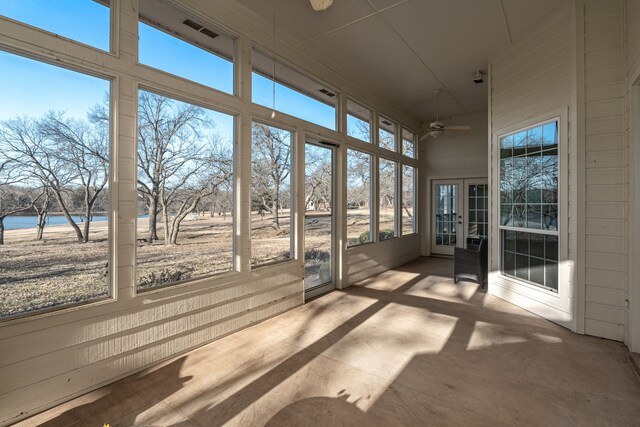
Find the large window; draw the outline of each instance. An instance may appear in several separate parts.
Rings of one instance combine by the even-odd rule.
[[[396,202],[397,198],[396,191],[397,162],[380,158],[379,161],[379,236],[380,240],[384,240],[393,238],[398,236],[396,220]]]
[[[333,130],[336,130],[336,107],[337,95],[335,91],[280,62],[275,62],[275,95],[273,86],[274,70],[274,61],[272,57],[254,49],[252,55],[252,101],[264,106]]]
[[[110,17],[109,0],[13,0],[0,0],[0,15],[22,22],[105,51],[110,51]]]
[[[415,192],[416,170],[414,167],[407,165],[403,165],[402,180],[402,234],[405,235],[416,233],[415,208]]]
[[[347,134],[352,137],[356,138],[365,142],[370,143],[371,141],[371,111],[367,108],[349,99],[347,101]]]
[[[291,132],[261,123],[254,122],[252,126],[252,160],[251,201],[251,265],[257,265],[282,261],[291,258],[292,184],[291,170],[292,148],[292,136]]]
[[[6,53],[0,52],[0,173],[0,318],[103,298],[109,295],[109,228],[110,82],[105,80]]]
[[[371,217],[372,213],[371,206],[371,155],[355,150],[347,149],[347,176],[346,181],[347,203],[347,236],[348,246],[354,246],[366,243],[372,242],[371,223],[372,225]]]
[[[162,0],[140,0],[139,44],[138,62],[230,94],[234,92],[234,39],[208,24],[188,17],[184,13]]]
[[[234,117],[146,91],[140,90],[138,104],[138,165],[137,280],[139,289],[147,289],[228,271],[233,268],[233,165]]]
[[[500,138],[500,222],[502,245],[502,270],[504,274],[511,275],[548,288],[557,291],[558,229],[558,122],[554,121],[512,134]]]
[[[389,120],[379,115],[378,126],[378,143],[380,147],[392,151],[396,151],[396,125]]]

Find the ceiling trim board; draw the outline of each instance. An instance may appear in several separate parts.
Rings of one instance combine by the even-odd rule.
[[[500,5],[505,26],[507,36],[509,44],[513,44],[512,39],[510,27],[508,21],[504,5],[504,0],[499,0]]]
[[[330,35],[336,32],[363,21],[371,18],[393,8],[403,4],[410,0],[403,0],[398,3],[386,7],[378,11],[370,1],[366,1],[374,11],[374,12],[342,25],[305,41],[300,44],[303,46],[314,41],[318,40],[322,38]]]

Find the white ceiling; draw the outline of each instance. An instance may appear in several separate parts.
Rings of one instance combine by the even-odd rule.
[[[438,88],[443,89],[440,99],[440,117],[448,117],[487,111],[487,86],[472,83],[475,70],[487,70],[488,57],[525,36],[527,29],[564,4],[567,0],[336,0],[327,11],[313,12],[308,0],[238,0],[242,5],[271,23],[275,9],[278,32],[285,32],[304,47],[310,49],[315,57],[326,59],[328,65],[346,76],[355,76],[374,89],[377,95],[418,120],[432,120],[435,116],[435,103],[433,91]]]

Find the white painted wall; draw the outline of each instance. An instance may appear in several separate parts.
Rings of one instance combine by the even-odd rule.
[[[488,169],[487,156],[488,152],[487,133],[487,113],[477,113],[475,114],[458,116],[447,119],[446,123],[471,126],[471,131],[461,131],[455,134],[446,134],[437,138],[428,138],[420,142],[420,166],[422,173],[420,198],[422,215],[421,229],[425,231],[422,235],[422,255],[429,255],[431,250],[431,238],[430,234],[431,222],[431,204],[430,200],[431,190],[430,182],[434,179],[483,178],[488,178]]]
[[[622,341],[625,334],[626,299],[628,258],[627,240],[628,230],[628,160],[626,154],[628,149],[624,129],[625,99],[624,0],[594,0],[584,2],[584,46],[585,178],[586,201],[585,218],[585,333]]]
[[[634,262],[630,256],[630,201],[637,200],[637,195],[630,195],[629,126],[631,75],[640,68],[639,17],[638,2],[619,0],[576,0],[574,4],[550,17],[531,31],[528,37],[494,58],[491,63],[490,121],[494,138],[497,129],[513,129],[537,117],[561,109],[567,109],[569,120],[564,125],[569,133],[563,142],[568,149],[565,167],[566,215],[561,238],[566,242],[567,280],[576,284],[569,296],[573,301],[565,306],[566,320],[559,320],[558,307],[526,290],[511,290],[498,273],[492,275],[492,292],[582,333],[629,342],[626,298],[630,295],[629,278]],[[491,255],[493,271],[499,269],[498,232],[494,229]],[[494,185],[493,212],[497,212],[497,189]],[[493,182],[497,180],[496,170],[491,170]]]
[[[628,192],[630,205],[629,214],[629,291],[628,296],[630,306],[626,339],[631,351],[640,353],[640,265],[637,261],[640,257],[640,2],[633,0],[627,0],[625,12],[626,19],[625,32],[627,49],[626,54],[626,109],[625,132],[628,142],[630,167]]]
[[[489,97],[489,134],[491,146],[489,179],[491,188],[490,209],[492,221],[490,227],[490,269],[489,292],[572,329],[576,330],[574,275],[576,259],[576,249],[575,236],[577,189],[575,185],[575,132],[570,126],[570,119],[575,113],[572,84],[573,78],[572,7],[563,7],[534,28],[530,28],[525,38],[498,54],[490,60]],[[560,122],[560,253],[560,289],[557,294],[502,275],[500,271],[500,235],[495,218],[499,218],[499,136],[554,118],[558,118]]]
[[[290,309],[303,303],[303,220],[298,214],[294,224],[296,260],[254,270],[250,266],[249,182],[251,120],[255,118],[268,121],[271,110],[250,103],[250,54],[253,40],[271,46],[269,26],[236,2],[220,0],[182,2],[200,18],[221,25],[238,38],[237,73],[240,78],[239,96],[228,95],[137,64],[137,1],[114,1],[115,50],[113,54],[104,53],[0,17],[0,48],[72,68],[113,78],[113,134],[112,215],[114,254],[112,259],[114,298],[106,301],[0,322],[0,426],[8,424],[171,357]],[[236,272],[140,294],[135,294],[136,136],[137,85],[237,115],[236,163],[239,179],[236,186],[237,238]],[[338,283],[342,286],[419,257],[419,237],[411,236],[369,245],[347,252],[338,226]],[[344,94],[348,94],[410,128],[416,128],[418,124],[372,96],[373,92],[332,71],[325,61],[316,61],[300,46],[284,38],[278,42],[281,56]],[[296,131],[296,169],[298,189],[303,181],[302,164],[305,131],[337,143],[339,156],[344,156],[345,145],[358,145],[341,132],[334,132],[279,113],[274,123]],[[400,154],[385,152],[386,157],[417,166],[417,161],[404,159]],[[383,151],[363,142],[360,147],[378,156]],[[298,190],[295,200],[301,205],[304,194]],[[339,190],[336,197],[344,198]]]

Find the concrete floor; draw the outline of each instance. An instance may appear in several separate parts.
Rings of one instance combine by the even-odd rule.
[[[539,425],[543,426],[640,425],[640,386],[621,343],[576,334],[478,290],[476,284],[465,282],[453,285],[451,260],[424,258],[342,291],[333,292],[287,313],[217,341],[164,364],[88,394],[32,418],[18,425],[89,426],[110,423],[112,427],[135,425],[174,426],[286,426],[291,425],[316,426]]]

